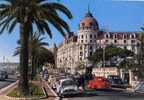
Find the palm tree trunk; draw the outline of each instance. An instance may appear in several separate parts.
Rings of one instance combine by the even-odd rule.
[[[25,24],[20,24],[20,33],[21,31],[20,36],[21,45],[20,52],[20,73],[19,86],[20,94],[23,96],[28,96],[29,94],[29,86],[28,82],[29,84],[28,79],[28,41],[29,37],[28,26]]]
[[[36,73],[36,61],[34,56],[32,56],[32,79],[35,77]]]

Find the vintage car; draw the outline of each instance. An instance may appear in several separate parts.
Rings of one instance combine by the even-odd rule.
[[[67,79],[63,79],[59,80],[59,81],[56,86],[56,92],[57,92],[59,96],[72,95],[78,94],[80,92],[78,88],[77,83],[73,80],[69,78],[65,78]]]
[[[0,71],[0,80],[4,80],[8,78],[8,73],[5,71]]]
[[[103,77],[94,77],[92,80],[88,81],[88,83],[87,87],[91,89],[109,89],[111,86],[110,82],[105,78]]]
[[[124,83],[120,77],[121,76],[115,75],[110,75],[106,78],[109,80],[111,84],[111,86],[115,87],[116,86],[120,86],[124,84]]]
[[[139,93],[140,93],[144,94],[144,82],[141,82],[137,84],[134,89],[134,92]]]

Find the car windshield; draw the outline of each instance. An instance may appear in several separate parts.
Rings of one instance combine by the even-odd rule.
[[[76,82],[75,82],[71,80],[67,80],[69,81],[64,81],[62,84],[62,86],[75,85],[76,85]]]
[[[114,77],[108,77],[111,79],[120,79],[120,77],[116,76],[112,76]]]

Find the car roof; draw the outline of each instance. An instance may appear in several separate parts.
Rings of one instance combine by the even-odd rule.
[[[61,82],[68,81],[70,80],[71,81],[74,81],[70,78],[64,78],[66,79],[62,79],[58,80]]]

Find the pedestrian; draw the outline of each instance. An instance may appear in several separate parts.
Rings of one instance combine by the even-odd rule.
[[[85,76],[83,74],[81,77],[81,85],[84,90],[85,88]]]

